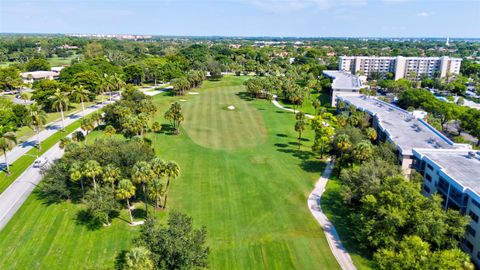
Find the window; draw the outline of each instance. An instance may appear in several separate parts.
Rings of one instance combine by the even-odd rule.
[[[428,174],[426,174],[425,177],[425,179],[429,181],[430,183],[432,181],[432,177]]]
[[[430,188],[429,187],[424,185],[423,188],[424,189],[426,193],[430,193]]]
[[[473,245],[470,241],[466,240],[465,245],[467,249],[467,250],[470,254],[473,250]]]
[[[480,252],[478,252],[477,255],[477,259],[480,259]]]
[[[467,230],[466,230],[468,234],[469,234],[473,237],[475,237],[476,233],[476,232],[469,224],[467,227]]]
[[[427,164],[427,167],[431,170],[433,171],[433,167],[429,164]]]
[[[469,213],[469,215],[472,219],[474,221],[477,223],[478,223],[478,219],[479,219],[478,215],[473,212],[470,210]]]
[[[473,204],[478,208],[480,208],[480,203],[475,200],[472,198],[471,203],[472,201],[472,205]]]

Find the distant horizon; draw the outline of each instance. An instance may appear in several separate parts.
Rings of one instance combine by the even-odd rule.
[[[426,39],[445,40],[448,38],[451,42],[457,40],[480,40],[480,37],[471,37],[449,36],[271,36],[267,35],[261,36],[250,36],[246,35],[240,36],[218,35],[177,35],[157,34],[123,33],[118,33],[76,32],[63,33],[61,32],[0,32],[0,35],[63,35],[67,36],[78,35],[117,35],[115,36],[124,35],[144,36],[161,37],[174,37],[207,38],[258,38],[281,39]]]

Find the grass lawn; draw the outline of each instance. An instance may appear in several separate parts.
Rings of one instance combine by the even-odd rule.
[[[309,151],[313,135],[311,131],[306,132],[304,146],[299,147],[294,130],[294,115],[279,110],[267,101],[242,99],[238,93],[244,90],[241,83],[244,78],[228,77],[219,82],[206,82],[197,95],[173,97],[165,93],[153,98],[159,110],[154,121],[165,123],[163,115],[173,101],[179,101],[183,106],[186,120],[178,137],[167,133],[148,134],[159,156],[167,160],[174,160],[181,166],[181,176],[172,185],[167,207],[181,210],[193,216],[196,225],[206,225],[208,232],[207,240],[211,250],[210,269],[339,269],[320,227],[307,209],[307,197],[324,167],[324,163],[311,156]],[[0,234],[0,269],[66,269],[82,269],[86,267],[113,266],[116,254],[128,247],[138,228],[131,228],[121,219],[115,219],[111,227],[91,231],[76,217],[81,206],[68,203],[49,205],[43,203],[34,193]],[[239,110],[228,111],[223,107],[234,104]],[[101,132],[93,132],[90,137],[101,137]]]
[[[319,99],[321,103],[322,106],[327,107],[327,112],[332,112],[332,108],[330,108],[331,100],[330,101],[331,97],[329,92],[323,91],[319,93],[316,91],[311,91],[310,95],[306,95],[303,104],[300,106],[296,106],[295,109],[312,115],[315,115],[315,110],[312,104],[315,99]],[[293,106],[290,104],[286,104],[284,103],[280,100],[278,100],[284,107],[293,109]]]
[[[327,184],[326,189],[321,201],[322,208],[329,219],[334,225],[342,241],[342,243],[348,250],[357,269],[362,270],[368,270],[373,269],[373,262],[368,258],[368,254],[364,251],[357,249],[358,245],[353,238],[352,226],[349,222],[349,218],[344,218],[349,215],[350,211],[343,202],[340,193],[340,184],[335,171],[332,175]]]

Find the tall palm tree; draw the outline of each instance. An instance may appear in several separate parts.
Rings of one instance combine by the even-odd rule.
[[[80,181],[80,183],[82,191],[82,196],[83,198],[85,194],[83,181],[82,177],[83,177],[81,165],[79,163],[75,162],[76,163],[73,163],[69,171],[70,173],[70,179],[74,182]]]
[[[151,258],[151,251],[144,247],[133,247],[125,256],[125,264],[123,269],[128,270],[153,270],[155,266],[155,265]]]
[[[28,111],[29,117],[27,118],[27,122],[30,127],[33,127],[37,135],[37,140],[38,150],[41,150],[40,137],[39,138],[40,129],[43,128],[47,121],[47,117],[46,114],[37,103],[34,103],[29,106]]]
[[[110,76],[112,76],[113,88],[121,93],[122,88],[126,86],[126,84],[124,80],[123,80],[119,74],[115,73],[114,74]]]
[[[116,198],[120,200],[126,200],[127,206],[129,212],[131,223],[132,225],[133,223],[133,219],[131,207],[129,201],[130,198],[135,195],[136,188],[135,187],[129,179],[122,179],[118,184],[118,188],[116,192]]]
[[[110,183],[112,187],[112,189],[115,189],[115,183],[120,177],[120,169],[113,165],[110,165],[110,164],[106,166],[105,167],[103,171],[102,178],[105,183]]]
[[[362,140],[356,145],[355,146],[353,152],[355,159],[362,163],[368,160],[372,157],[374,153],[374,149],[372,145],[369,140]]]
[[[94,125],[93,120],[89,117],[84,117],[81,121],[81,126],[80,126],[82,130],[86,132],[87,135],[88,135],[89,132],[94,129]],[[85,138],[85,142],[86,144],[86,139],[87,137],[86,135]]]
[[[91,92],[86,89],[85,88],[84,86],[80,85],[75,85],[70,93],[70,94],[73,98],[75,102],[81,102],[82,110],[82,116],[85,116],[85,109],[84,102],[88,99]]]
[[[5,158],[6,168],[7,175],[8,174],[10,174],[10,170],[9,163],[7,157],[7,152],[13,149],[13,148],[17,143],[17,139],[15,134],[16,133],[8,131],[10,132],[4,132],[0,137],[0,149],[3,153]]]
[[[346,151],[350,149],[352,145],[350,139],[350,137],[346,134],[342,134],[338,135],[335,141],[335,146],[340,153],[340,160],[342,164],[344,160],[344,155]],[[340,163],[338,174],[340,177],[341,169],[342,165]]]
[[[372,142],[376,140],[378,135],[376,130],[373,128],[370,127],[366,129],[366,134],[367,136]]]
[[[145,161],[138,161],[133,167],[132,173],[132,177],[133,183],[140,184],[142,185],[142,189],[144,194],[145,206],[147,215],[148,217],[148,204],[146,188],[147,184],[149,184],[155,177],[155,176],[151,168],[150,164]]]
[[[99,163],[95,160],[88,160],[83,167],[83,174],[87,177],[91,178],[92,179],[95,193],[97,192],[96,177],[102,174],[102,168]]]
[[[64,110],[68,109],[69,102],[68,95],[63,92],[58,88],[57,88],[55,92],[52,96],[48,97],[52,100],[52,107],[61,112],[62,125],[62,129],[65,130],[64,117]]]
[[[170,181],[177,178],[179,176],[180,172],[180,168],[178,164],[172,161],[171,161],[166,164],[165,173],[166,178],[167,176],[167,183],[165,189],[165,196],[163,208],[167,208],[166,207],[168,196],[168,192],[170,184]]]

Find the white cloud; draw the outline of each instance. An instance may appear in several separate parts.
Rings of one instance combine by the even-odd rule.
[[[268,12],[277,13],[293,12],[309,8],[313,8],[319,10],[324,10],[329,9],[336,6],[359,6],[367,4],[367,0],[241,0],[244,2],[251,4],[260,8]]]
[[[433,14],[428,12],[422,11],[424,12],[420,12],[416,14],[417,16],[422,17],[428,17],[432,15]]]

